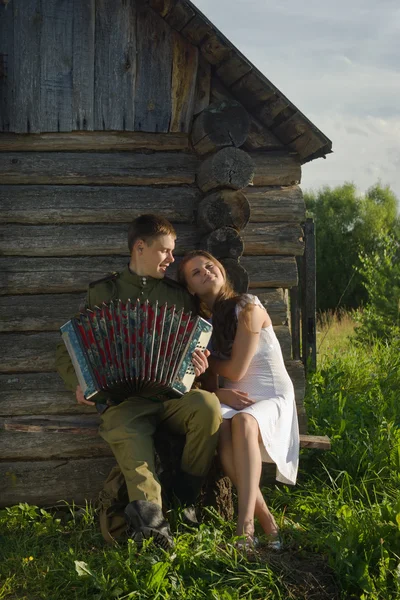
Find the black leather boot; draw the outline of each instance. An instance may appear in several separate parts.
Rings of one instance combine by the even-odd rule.
[[[157,504],[142,500],[137,500],[129,503],[125,510],[125,516],[127,523],[127,533],[129,537],[139,545],[146,539],[153,538],[155,544],[166,550],[168,550],[173,547],[174,543],[168,522],[164,518],[161,508]]]
[[[198,527],[200,524],[197,518],[195,507],[195,504],[199,496],[204,479],[203,477],[194,476],[182,471],[177,474],[173,487],[175,495],[182,507],[182,514],[183,522],[192,527]]]

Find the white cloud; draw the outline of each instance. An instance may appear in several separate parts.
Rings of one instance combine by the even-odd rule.
[[[324,0],[309,0],[302,2],[294,0],[239,0],[194,0],[197,6],[248,59],[252,62],[318,127],[333,141],[334,154],[303,167],[303,187],[317,187],[324,184],[335,185],[351,179],[362,191],[381,178],[383,184],[390,184],[400,199],[400,43],[400,3],[396,0]]]

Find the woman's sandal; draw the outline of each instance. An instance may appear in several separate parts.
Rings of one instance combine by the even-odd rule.
[[[283,550],[283,542],[281,537],[278,533],[278,535],[271,536],[273,535],[268,536],[267,541],[267,548],[274,551],[279,551]]]

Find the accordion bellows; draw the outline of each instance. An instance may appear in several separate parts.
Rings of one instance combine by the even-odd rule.
[[[129,300],[125,303],[117,300],[91,310],[87,309],[66,323],[61,328],[62,337],[69,353],[85,398],[95,401],[105,401],[103,392],[120,397],[138,396],[182,395],[191,389],[195,375],[192,360],[192,354],[196,348],[205,349],[211,337],[212,327],[210,323],[200,317],[178,310],[173,306],[144,303]]]

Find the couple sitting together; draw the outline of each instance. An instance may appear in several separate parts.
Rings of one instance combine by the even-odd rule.
[[[130,263],[123,271],[89,285],[86,303],[88,309],[119,298],[125,303],[129,298],[171,305],[213,320],[212,353],[195,350],[192,359],[196,377],[206,372],[203,385],[209,389],[194,389],[180,397],[157,402],[150,398],[134,397],[115,404],[111,400],[105,405],[96,405],[101,415],[100,434],[111,447],[126,482],[129,498],[125,513],[129,536],[138,543],[150,537],[165,549],[173,545],[171,531],[162,511],[161,486],[155,471],[154,436],[161,430],[186,436],[180,468],[174,483],[174,492],[183,507],[193,508],[217,448],[224,472],[236,486],[238,497],[238,513],[236,535],[243,536],[245,546],[254,545],[254,517],[258,519],[272,549],[281,547],[278,526],[267,506],[259,486],[263,461],[276,463],[277,481],[295,485],[298,465],[299,435],[293,386],[285,368],[280,347],[267,312],[257,297],[249,294],[235,295],[220,261],[205,251],[192,251],[183,258],[179,265],[178,284],[164,275],[172,262],[176,236],[173,226],[164,218],[154,215],[142,215],[130,224],[128,235]],[[63,341],[57,347],[56,369],[81,405],[93,405],[83,395]]]

